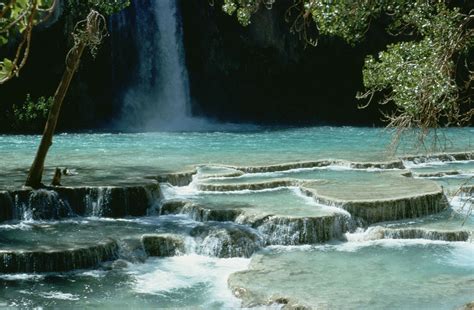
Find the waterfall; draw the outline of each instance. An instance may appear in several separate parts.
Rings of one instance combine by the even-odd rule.
[[[136,62],[132,68],[133,72],[127,72],[130,76],[127,84],[122,97],[120,121],[118,126],[123,129],[146,130],[183,130],[196,126],[195,121],[191,117],[188,75],[185,63],[183,43],[183,33],[180,14],[176,0],[133,0],[130,8],[113,17],[111,22],[114,65],[124,65],[130,60],[124,59],[115,59],[128,57],[127,53],[117,49],[130,48],[128,45],[134,44]],[[127,36],[121,32],[129,32]]]

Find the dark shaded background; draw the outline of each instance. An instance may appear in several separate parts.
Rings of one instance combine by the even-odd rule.
[[[193,114],[224,121],[287,125],[331,124],[338,125],[382,125],[380,107],[374,104],[363,110],[357,108],[358,104],[364,104],[355,99],[356,93],[362,89],[362,68],[365,55],[373,54],[382,49],[393,39],[384,32],[385,24],[383,20],[373,22],[365,41],[353,47],[338,39],[320,37],[318,47],[306,46],[297,35],[290,33],[290,25],[284,20],[284,15],[292,0],[277,1],[272,10],[263,9],[254,16],[249,27],[241,27],[234,17],[226,16],[218,6],[212,8],[207,0],[179,0],[181,6],[186,62],[189,74],[193,109]],[[134,0],[124,13],[130,25],[118,32],[113,17],[109,23],[111,35],[107,38],[95,60],[88,56],[84,57],[63,107],[59,125],[60,130],[110,129],[120,110],[122,96],[133,80],[137,65],[136,41],[133,35],[134,6],[137,1],[145,2],[154,0]],[[64,68],[64,59],[69,43],[68,35],[70,22],[68,13],[64,12],[57,22],[48,28],[38,29],[34,33],[30,57],[20,77],[0,86],[0,132],[13,132],[11,105],[23,103],[28,92],[34,97],[53,95]],[[0,58],[9,53],[4,48],[0,53]]]

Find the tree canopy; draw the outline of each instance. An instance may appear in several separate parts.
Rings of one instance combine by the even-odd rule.
[[[371,99],[375,94],[382,105],[389,102],[395,104],[396,112],[385,116],[390,125],[400,129],[409,128],[421,128],[425,130],[444,124],[451,125],[462,125],[470,121],[474,112],[471,107],[474,75],[474,63],[469,63],[469,55],[474,49],[474,16],[472,11],[463,15],[460,8],[450,4],[449,1],[431,0],[356,0],[352,1],[336,0],[297,0],[288,8],[287,17],[294,16],[290,20],[292,31],[299,32],[306,41],[315,46],[319,35],[340,37],[352,46],[362,42],[373,20],[383,18],[388,21],[387,32],[399,38],[396,43],[390,44],[376,55],[368,55],[363,69],[364,89],[358,97]],[[276,0],[223,0],[221,9],[228,14],[236,17],[243,26],[247,26],[251,23],[253,15],[262,7],[271,8]],[[316,26],[317,32],[313,38],[307,31],[309,26]],[[459,69],[466,74],[458,74]]]
[[[8,44],[12,44],[16,46],[15,53],[13,57],[0,60],[0,84],[5,82],[18,75],[26,63],[29,54],[32,37],[32,33],[34,26],[48,19],[56,8],[59,0],[2,0],[0,3],[0,46]],[[85,18],[92,8],[101,14],[105,15],[109,15],[121,10],[129,5],[129,0],[66,0],[66,9],[73,17],[74,23]]]
[[[0,2],[0,46],[8,43],[13,38],[19,38],[19,42],[14,57],[11,59],[6,58],[0,61],[0,84],[5,82],[17,75],[25,64],[29,54],[32,34],[32,30],[35,25],[48,18],[54,9],[55,5],[55,0],[12,0]]]

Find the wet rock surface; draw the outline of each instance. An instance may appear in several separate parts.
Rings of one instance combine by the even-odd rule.
[[[20,220],[24,219],[37,220],[48,220],[66,218],[77,216],[94,216],[119,218],[127,216],[143,216],[147,214],[147,210],[156,203],[160,194],[159,184],[151,181],[143,185],[121,186],[97,187],[54,187],[38,190],[24,189],[0,192],[0,220]]]
[[[246,183],[234,184],[199,184],[198,188],[203,191],[215,191],[224,192],[235,191],[250,190],[254,191],[259,190],[275,188],[296,186],[299,182],[297,180],[285,179],[277,180],[265,182]]]
[[[142,236],[141,240],[144,248],[148,256],[155,256],[160,257],[173,256],[181,254],[185,252],[184,241],[182,237],[178,235],[170,234],[147,234]]]
[[[407,161],[410,161],[414,163],[423,163],[437,161],[445,162],[458,161],[465,161],[474,159],[474,152],[454,152],[450,153],[439,153],[424,155],[419,155],[405,156],[400,159]]]
[[[346,210],[354,217],[362,219],[366,224],[370,224],[379,222],[397,220],[420,217],[440,212],[447,208],[448,204],[446,198],[442,192],[431,194],[395,199],[356,201],[346,201],[328,197],[321,196],[311,191],[307,191],[320,203],[335,206]]]
[[[381,232],[383,238],[392,239],[423,239],[444,241],[453,242],[464,242],[469,240],[472,233],[466,230],[454,231],[441,231],[423,229],[409,228],[401,228],[397,229],[383,229]]]
[[[190,233],[191,236],[195,238],[198,249],[198,253],[206,255],[224,258],[233,257],[249,257],[264,245],[263,237],[256,231],[245,226],[230,224],[221,224],[209,223],[211,224],[195,227]]]
[[[187,185],[192,182],[193,177],[197,172],[197,170],[193,169],[195,170],[191,170],[182,172],[163,174],[156,177],[157,181],[165,183],[168,183],[174,186],[183,186]]]
[[[106,240],[85,246],[66,248],[61,249],[56,247],[49,249],[40,247],[36,250],[0,250],[0,273],[30,273],[53,272],[64,272],[79,269],[85,269],[92,268],[103,262],[114,259],[118,257],[118,244],[113,240]]]

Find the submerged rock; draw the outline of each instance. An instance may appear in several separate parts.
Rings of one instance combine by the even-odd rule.
[[[185,246],[184,240],[181,236],[173,234],[147,234],[142,236],[142,240],[143,246],[148,256],[153,256],[162,257],[173,256],[181,254],[185,252]]]
[[[118,258],[118,246],[116,242],[110,239],[105,241],[99,242],[89,246],[82,246],[60,249],[41,249],[41,247],[37,250],[0,250],[0,273],[30,273],[53,272],[64,272],[79,269],[86,269],[95,267],[99,264],[106,261]]]
[[[350,167],[356,169],[405,169],[405,167],[402,161],[400,160],[392,160],[394,161],[378,162],[350,162]]]
[[[461,172],[454,170],[450,170],[452,171],[444,171],[429,173],[421,173],[415,174],[415,176],[423,178],[438,178],[448,176],[459,175],[460,173]]]

